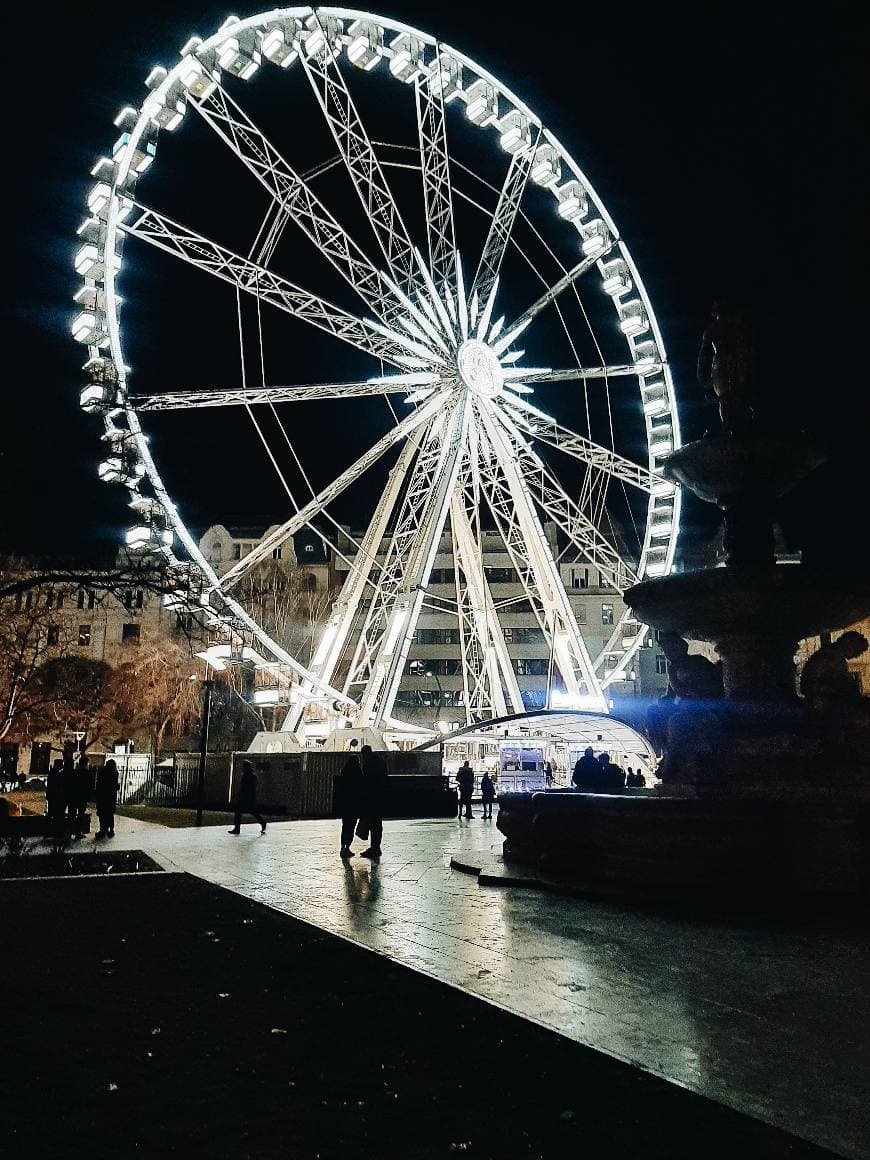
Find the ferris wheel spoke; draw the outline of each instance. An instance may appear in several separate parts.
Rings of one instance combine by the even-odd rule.
[[[304,180],[289,164],[250,118],[218,83],[204,98],[189,98],[203,119],[239,158],[271,195],[275,202],[306,235],[381,321],[390,327],[404,310],[387,281]]]
[[[543,462],[535,453],[507,416],[501,416],[505,437],[530,493],[539,507],[550,517],[576,547],[605,577],[610,585],[620,592],[638,581],[637,573],[575,501],[571,499]]]
[[[225,590],[235,584],[262,560],[270,557],[272,552],[309,522],[340,494],[352,484],[392,446],[409,435],[423,424],[432,419],[449,397],[449,392],[442,392],[430,399],[400,422],[352,465],[279,527],[261,541],[238,563],[221,578],[221,587]]]
[[[548,415],[521,398],[505,396],[503,408],[516,428],[555,448],[595,469],[649,493],[662,482],[662,477],[655,475],[646,468],[629,460],[560,424]]]
[[[477,337],[484,337],[483,333],[489,321],[494,293],[500,270],[516,221],[522,196],[527,184],[540,134],[540,128],[533,143],[526,149],[513,154],[498,200],[472,286],[470,299],[476,295],[482,309],[485,313]]]
[[[415,265],[413,247],[383,171],[339,67],[337,58],[316,12],[308,20],[310,32],[300,46],[299,58],[364,208],[394,280],[405,293],[409,293],[415,282]],[[316,39],[318,48],[311,49],[312,38]]]
[[[607,710],[590,656],[560,576],[514,447],[503,426],[486,407],[482,406],[479,411],[484,437],[481,442],[480,466],[481,486],[498,528],[563,680],[568,696],[586,705]]]
[[[361,720],[376,727],[391,714],[440,539],[445,524],[467,430],[468,402],[457,396],[454,405],[436,418],[423,440],[409,480],[387,552],[346,683],[346,689],[365,686],[360,697]]]
[[[415,83],[416,108],[422,172],[430,272],[439,296],[445,286],[451,292],[456,290],[456,248],[448,147],[447,143],[442,73],[437,48],[435,63],[427,74],[418,77]]]
[[[336,398],[373,397],[414,392],[416,398],[448,385],[448,380],[440,379],[431,372],[410,372],[355,382],[250,388],[228,388],[208,390],[171,392],[155,395],[129,396],[130,404],[138,411],[158,411],[297,402]]]
[[[425,429],[421,426],[409,435],[395,465],[390,472],[387,483],[324,629],[310,666],[313,678],[329,683],[333,681],[353,627],[356,623],[367,588],[372,585],[371,574],[376,562],[377,554],[387,532],[389,522],[419,450]],[[299,727],[304,709],[304,701],[299,701],[290,711],[284,723],[284,729],[294,731]]]
[[[664,364],[652,362],[640,366],[632,364],[620,364],[585,367],[581,366],[533,371],[522,376],[522,382],[528,384],[605,379],[624,377],[635,378],[641,374],[646,375],[662,370]]]
[[[569,270],[522,313],[493,347],[500,355],[522,333],[536,316],[554,301],[588,271],[617,244],[615,239],[611,241],[592,255],[586,257]]]
[[[134,204],[140,216],[119,225],[121,230],[173,255],[259,299],[348,343],[357,349],[404,369],[428,366],[438,359],[430,347],[376,322],[361,319],[190,229],[138,203]]]
[[[460,647],[467,724],[523,710],[522,698],[483,565],[479,533],[480,502],[477,457],[476,453],[465,460],[463,477],[459,481],[451,502],[450,517],[459,621]]]

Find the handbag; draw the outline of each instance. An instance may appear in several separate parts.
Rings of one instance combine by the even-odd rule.
[[[358,838],[365,841],[369,839],[370,831],[370,824],[368,818],[362,817],[358,821],[355,833]]]

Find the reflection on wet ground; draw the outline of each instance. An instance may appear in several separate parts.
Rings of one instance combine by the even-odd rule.
[[[537,893],[524,889],[479,887],[476,879],[450,868],[451,855],[470,861],[501,846],[495,823],[478,818],[470,822],[451,820],[387,822],[382,863],[338,858],[338,823],[317,821],[270,825],[263,839],[254,825],[233,841],[218,828],[173,831],[120,819],[117,843],[144,849],[169,868],[180,868],[270,905],[551,1028],[571,1038],[851,1156],[865,1156],[869,1134],[863,1086],[870,1069],[868,1049],[867,929],[842,918],[789,920],[704,918]]]

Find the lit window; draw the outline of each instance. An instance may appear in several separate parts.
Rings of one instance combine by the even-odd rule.
[[[667,670],[667,658],[662,654],[656,654],[656,670],[657,674],[666,674]]]
[[[90,645],[91,641],[91,625],[87,624],[79,625],[78,638],[78,645],[81,647],[86,647]]]
[[[612,603],[602,603],[601,610],[601,621],[604,626],[613,625],[614,621],[614,607]]]

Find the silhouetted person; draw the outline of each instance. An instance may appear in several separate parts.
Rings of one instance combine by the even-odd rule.
[[[586,747],[583,756],[576,762],[572,776],[572,782],[578,789],[591,789],[598,788],[601,783],[601,766],[594,756],[592,747]]]
[[[351,846],[356,826],[362,811],[363,787],[363,776],[359,755],[354,748],[350,753],[340,773],[336,787],[336,808],[341,818],[341,840],[340,858],[346,858],[352,855]]]
[[[72,807],[75,811],[74,816],[71,808],[70,815],[74,825],[74,832],[77,837],[81,837],[86,832],[85,819],[88,801],[92,790],[92,777],[86,754],[82,753],[75,765],[72,784],[74,797]]]
[[[118,769],[114,760],[110,759],[102,767],[97,770],[95,783],[94,798],[99,821],[99,829],[96,835],[96,839],[107,837],[111,838],[115,837],[114,824],[114,818],[119,785]]]
[[[474,772],[467,761],[459,768],[456,778],[459,788],[459,817],[463,817],[463,808],[465,818],[472,818],[471,803],[474,786]]]
[[[554,779],[553,768],[551,763],[548,760],[545,765],[544,775],[545,781],[545,785],[548,787],[552,786]]]
[[[644,775],[639,767],[635,774],[634,780],[634,784],[636,788],[644,788],[646,784]]]
[[[261,825],[261,835],[266,833],[266,822],[257,810],[257,776],[250,760],[245,759],[242,763],[243,772],[240,781],[238,796],[236,801],[234,827],[228,833],[235,835],[240,835],[241,818],[243,814],[249,814]]]
[[[64,765],[62,759],[56,759],[53,763],[46,780],[46,806],[48,818],[54,821],[62,821],[64,816],[66,804],[64,790]]]
[[[635,784],[635,779],[634,772],[631,766],[628,766],[626,772],[624,785],[629,788],[633,788]]]
[[[364,745],[361,750],[360,759],[363,777],[362,786],[363,812],[369,823],[370,831],[370,846],[359,856],[378,860],[382,855],[383,816],[386,803],[388,775],[386,764],[380,754],[374,753],[369,745]]]
[[[484,772],[481,782],[481,792],[483,807],[483,817],[492,819],[492,804],[495,798],[495,787],[489,772]]]
[[[66,817],[70,829],[75,832],[78,815],[76,770],[73,756],[70,752],[64,754],[61,775],[62,799],[62,809]]]
[[[606,791],[622,789],[625,785],[625,774],[621,767],[611,761],[608,753],[602,752],[598,759],[601,770],[601,788]]]

